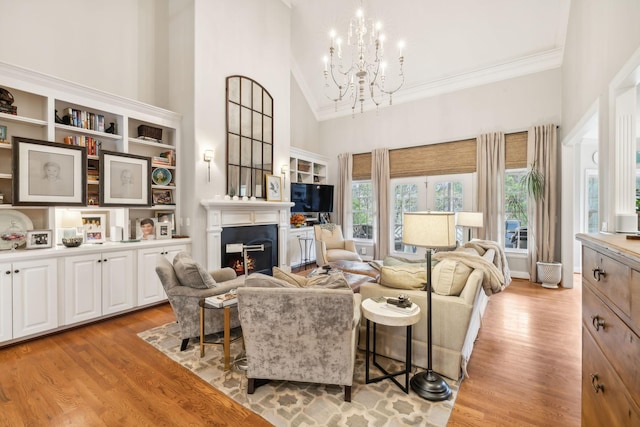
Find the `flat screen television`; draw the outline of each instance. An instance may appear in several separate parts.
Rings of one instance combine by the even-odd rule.
[[[333,199],[334,185],[291,183],[291,201],[295,204],[292,208],[292,212],[333,212]]]

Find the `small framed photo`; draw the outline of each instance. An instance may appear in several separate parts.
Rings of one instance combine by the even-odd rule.
[[[86,148],[13,136],[12,142],[13,164],[13,205],[47,205],[86,206],[87,176]]]
[[[154,240],[156,237],[156,222],[154,218],[137,218],[135,225],[135,238],[139,240]]]
[[[156,219],[158,223],[167,222],[171,223],[172,234],[176,234],[175,217],[174,212],[168,211],[157,211],[156,214]]]
[[[52,230],[28,230],[26,236],[26,249],[33,249],[52,248]]]
[[[154,205],[174,205],[173,199],[172,190],[160,189],[152,189],[152,199]]]
[[[160,222],[156,224],[156,238],[159,239],[171,239],[172,235],[171,223],[167,222]]]
[[[266,197],[267,201],[282,201],[282,182],[280,176],[272,175],[265,175],[267,192]]]
[[[147,207],[151,205],[151,161],[149,157],[102,150],[100,153],[99,200],[101,206],[134,206]]]
[[[106,232],[106,214],[81,214],[82,220],[84,236],[84,241],[87,243],[100,243],[105,242]]]
[[[7,140],[7,127],[3,125],[0,125],[0,142],[6,142]]]

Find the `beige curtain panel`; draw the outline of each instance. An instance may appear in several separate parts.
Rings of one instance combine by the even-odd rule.
[[[390,187],[389,164],[389,150],[385,148],[372,150],[372,162],[371,166],[372,174],[371,178],[372,182],[374,206],[374,222],[374,259],[382,259],[388,255],[390,250],[390,239],[389,235],[390,225],[389,198]]]
[[[504,200],[503,195],[505,164],[505,135],[501,132],[483,134],[477,137],[477,151],[478,211],[483,213],[484,227],[477,230],[479,239],[493,240],[499,242],[504,242]]]
[[[339,176],[337,188],[336,203],[333,222],[342,225],[343,236],[347,239],[351,239],[353,234],[352,203],[352,173],[353,157],[351,153],[343,153],[338,155],[339,171]]]

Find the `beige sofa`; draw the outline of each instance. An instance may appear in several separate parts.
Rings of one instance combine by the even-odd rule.
[[[433,360],[433,370],[456,381],[466,374],[466,368],[481,324],[481,320],[489,299],[488,295],[497,290],[484,290],[490,277],[485,268],[471,268],[458,260],[453,261],[440,254],[435,254],[435,260],[439,255],[444,258],[433,269],[432,280],[434,292],[432,294],[433,318]],[[380,283],[365,283],[359,288],[363,299],[380,296],[395,297],[402,293],[407,295],[421,308],[422,318],[413,328],[412,353],[413,364],[423,368],[427,368],[427,293],[419,287],[426,281],[426,270],[423,264],[419,265],[403,264],[381,267]],[[401,361],[405,361],[405,334],[397,328],[380,325],[377,328],[377,353]],[[490,272],[496,275],[496,264],[504,259],[503,252],[497,254],[495,249],[489,248],[481,256],[476,252],[473,256],[483,261],[473,260],[475,264],[491,265]],[[359,343],[361,349],[365,349],[365,337],[366,319],[362,319]],[[502,275],[507,284],[510,280],[507,268]],[[472,251],[468,248],[459,251]],[[463,257],[468,255],[458,254]],[[448,293],[453,295],[441,295]]]

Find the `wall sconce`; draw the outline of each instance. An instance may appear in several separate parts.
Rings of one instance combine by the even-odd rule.
[[[285,164],[281,166],[281,174],[285,176],[288,174],[289,170],[289,166]]]
[[[209,149],[204,151],[204,156],[203,154],[204,161],[208,163],[208,182],[210,182],[210,167],[211,163],[214,159],[214,154],[215,154],[213,149]]]

